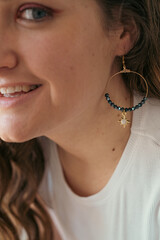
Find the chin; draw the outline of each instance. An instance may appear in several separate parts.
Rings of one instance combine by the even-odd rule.
[[[1,138],[4,142],[13,143],[22,143],[30,140],[36,137],[36,135],[35,137],[37,131],[35,127],[33,130],[33,126],[30,126],[24,122],[22,125],[22,121],[17,122],[12,120],[10,121],[1,121],[0,128],[0,140]]]
[[[8,134],[10,133],[6,134],[8,133],[3,134],[5,133],[0,133],[0,140],[1,138],[4,142],[13,143],[22,143],[30,140],[34,138],[35,137],[29,136],[27,133],[25,136],[24,132],[22,135],[22,131],[21,133],[14,133],[10,134],[12,133]]]
[[[0,136],[1,140],[5,141],[3,142],[12,143],[20,143],[25,142],[28,140],[23,138],[22,140],[22,138],[18,138],[8,137],[1,136],[1,138]]]

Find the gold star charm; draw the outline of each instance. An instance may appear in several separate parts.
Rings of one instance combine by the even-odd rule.
[[[123,110],[121,120],[117,121],[120,122],[124,129],[126,127],[127,125],[127,124],[131,123],[130,120],[127,119],[126,116],[127,113],[124,111]]]

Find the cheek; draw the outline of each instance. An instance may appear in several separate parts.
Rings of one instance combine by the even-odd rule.
[[[72,112],[83,109],[86,103],[91,103],[93,99],[96,99],[97,94],[103,91],[105,83],[104,75],[105,63],[103,55],[104,51],[103,46],[103,41],[100,37],[96,39],[94,34],[96,32],[90,32],[87,28],[83,28],[76,30],[77,25],[68,31],[60,30],[51,34],[51,32],[45,33],[46,34],[32,35],[31,39],[24,37],[23,45],[25,48],[20,44],[23,55],[29,71],[38,79],[41,79],[43,83],[48,85],[48,97],[53,104],[57,107],[59,107],[59,112],[62,108],[66,112],[69,108]]]

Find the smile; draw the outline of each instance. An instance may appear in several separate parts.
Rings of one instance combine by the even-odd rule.
[[[34,90],[40,86],[41,85],[23,85],[21,86],[19,85],[15,86],[9,87],[4,87],[0,88],[0,97],[16,97]]]
[[[30,104],[33,104],[34,100],[34,98],[37,98],[40,94],[42,87],[42,85],[36,85],[20,86],[16,85],[18,86],[10,87],[0,88],[0,109],[4,109],[11,108],[19,106],[21,106],[26,103],[30,101],[29,105]]]

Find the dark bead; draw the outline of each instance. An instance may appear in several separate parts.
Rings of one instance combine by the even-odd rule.
[[[142,100],[141,103],[144,104],[145,102],[146,101]]]
[[[113,101],[110,105],[113,106],[114,106],[114,105]]]
[[[108,100],[109,105],[111,103],[113,102],[110,100]]]
[[[106,92],[105,97],[108,97],[110,95],[107,93]]]
[[[140,107],[137,105],[136,104],[135,109],[138,109]]]
[[[113,104],[115,105],[113,105],[114,109],[117,109],[117,105]]]
[[[142,107],[142,103],[139,103],[138,106],[141,107]]]
[[[122,106],[121,111],[124,111],[124,108]]]
[[[128,112],[130,110],[127,108],[125,108],[125,112]]]
[[[132,108],[127,109],[130,111],[132,111]]]

